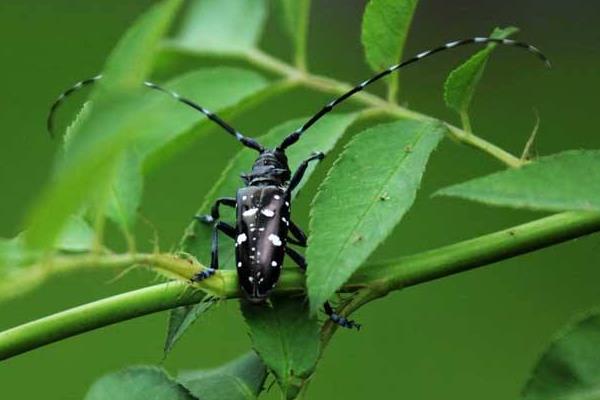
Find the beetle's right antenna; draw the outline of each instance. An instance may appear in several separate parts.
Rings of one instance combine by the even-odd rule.
[[[468,39],[453,41],[427,51],[422,52],[413,57],[386,69],[366,80],[329,102],[299,128],[286,137],[279,146],[279,149],[284,150],[299,140],[304,133],[321,118],[330,112],[338,105],[357,93],[361,91],[366,87],[388,75],[397,71],[404,67],[441,52],[458,47],[471,44],[481,44],[494,43],[506,46],[518,47],[524,49],[537,57],[544,62],[547,67],[550,67],[550,62],[542,52],[537,48],[526,43],[508,39],[499,39],[488,37],[474,37]]]
[[[234,137],[245,146],[251,148],[260,152],[264,151],[264,147],[254,139],[245,136],[238,131],[222,119],[217,115],[191,100],[186,98],[171,90],[162,87],[155,83],[147,81],[143,84],[147,87],[167,94],[176,100],[190,107],[206,116],[210,120],[218,125]],[[49,112],[47,120],[47,129],[52,138],[54,135],[54,117],[59,106],[63,103],[65,99],[73,93],[82,88],[96,82],[102,78],[102,74],[98,76],[81,81],[76,84],[61,94],[52,105]]]

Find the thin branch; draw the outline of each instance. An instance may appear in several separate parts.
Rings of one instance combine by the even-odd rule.
[[[340,291],[358,293],[347,305],[342,311],[347,315],[369,302],[397,290],[462,272],[589,234],[600,231],[600,213],[586,212],[565,212],[473,239],[380,264],[367,266],[360,269]],[[198,302],[205,291],[221,298],[240,298],[236,271],[219,271],[215,276],[194,287],[187,282],[175,281],[138,290],[98,301],[25,324],[0,333],[0,361],[62,339],[118,322],[187,304]],[[202,266],[170,255],[150,254],[126,256],[110,255],[91,258],[78,258],[81,263],[95,262],[106,267],[123,267],[139,264],[147,265],[187,279]],[[277,289],[278,293],[296,294],[304,291],[304,276],[299,270],[284,270]],[[327,342],[337,327],[326,322],[323,332],[323,341]],[[73,257],[66,269],[75,269],[77,257]]]

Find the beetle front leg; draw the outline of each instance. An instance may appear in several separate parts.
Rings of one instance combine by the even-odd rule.
[[[291,179],[285,193],[290,194],[295,189],[302,179],[310,162],[316,160],[322,160],[324,157],[324,153],[320,152],[315,152],[312,156],[305,160],[301,163]]]
[[[218,232],[220,231],[224,233],[229,237],[233,239],[235,236],[235,228],[228,224],[221,221],[216,221],[213,226],[211,244],[211,258],[210,267],[201,271],[194,275],[191,279],[194,282],[198,282],[208,278],[212,276],[216,271],[219,267],[218,254]]]
[[[360,329],[361,325],[338,314],[335,311],[329,302],[325,302],[324,306],[324,310],[327,315],[331,321],[340,326],[348,329],[355,328],[358,330]],[[302,270],[306,271],[307,265],[305,258],[299,253],[293,249],[286,247],[286,253]]]
[[[217,199],[211,208],[210,214],[204,215],[199,215],[195,216],[195,220],[196,219],[203,223],[208,224],[212,223],[220,219],[219,207],[222,205],[234,208],[236,205],[236,199],[231,197],[223,197]]]

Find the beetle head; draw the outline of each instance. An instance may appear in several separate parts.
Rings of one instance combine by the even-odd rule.
[[[279,149],[272,150],[263,150],[252,166],[252,171],[248,174],[241,175],[247,186],[261,182],[269,184],[282,185],[289,181],[291,174],[288,164],[288,161],[284,151]]]

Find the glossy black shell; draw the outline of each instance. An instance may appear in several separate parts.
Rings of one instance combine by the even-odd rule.
[[[236,259],[236,264],[240,285],[250,301],[257,302],[264,301],[275,286],[279,278],[284,257],[290,217],[290,204],[285,191],[282,187],[273,185],[261,185],[242,188],[238,190],[236,210],[237,214]]]

